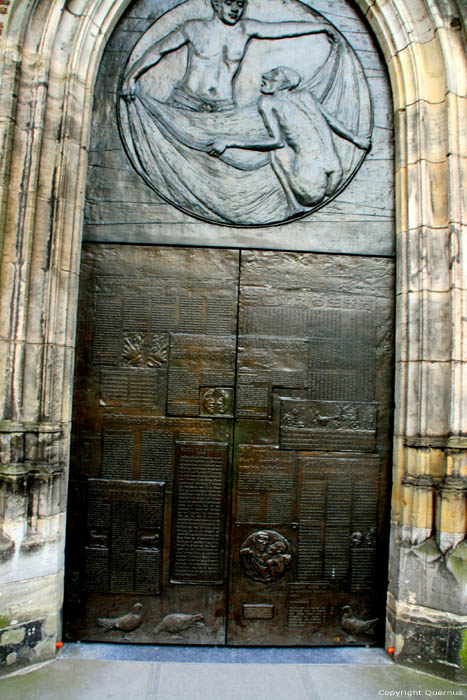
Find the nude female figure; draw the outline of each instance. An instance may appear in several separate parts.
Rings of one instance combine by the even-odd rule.
[[[260,89],[261,95],[257,105],[268,133],[262,138],[244,138],[235,140],[226,135],[219,135],[212,144],[209,152],[211,156],[220,157],[227,148],[234,148],[269,152],[271,165],[285,193],[290,215],[297,214],[319,203],[326,197],[332,196],[341,183],[343,172],[331,135],[331,130],[363,150],[370,148],[370,136],[358,136],[347,129],[323,108],[310,92],[294,90],[299,86],[300,76],[291,68],[280,66],[263,75]]]
[[[158,41],[134,64],[129,67],[123,81],[122,92],[123,97],[128,100],[134,99],[136,91],[136,82],[147,70],[156,65],[167,55],[184,46],[188,47],[188,56],[186,73],[176,89],[194,98],[191,103],[187,101],[186,107],[201,111],[211,104],[215,112],[216,102],[225,105],[234,105],[233,84],[242,62],[249,42],[253,39],[266,39],[270,40],[294,37],[324,32],[332,42],[337,39],[337,35],[329,25],[323,23],[295,21],[275,22],[265,22],[247,19],[242,19],[247,6],[247,0],[211,0],[214,12],[211,19],[198,19],[186,21],[169,34]]]

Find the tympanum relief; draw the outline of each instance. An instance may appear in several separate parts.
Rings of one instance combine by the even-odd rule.
[[[135,45],[124,68],[118,90],[118,107],[121,137],[131,163],[147,184],[166,200],[191,215],[215,223],[242,226],[262,226],[288,221],[305,215],[326,204],[346,187],[365,157],[371,143],[372,115],[370,95],[362,66],[347,40],[327,19],[298,0],[268,3],[267,17],[255,3],[244,0],[211,0],[187,0],[155,21]]]

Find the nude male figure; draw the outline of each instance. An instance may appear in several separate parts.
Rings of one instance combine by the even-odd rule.
[[[212,144],[209,152],[211,156],[220,157],[227,148],[234,148],[270,152],[271,165],[285,193],[290,214],[300,213],[317,204],[335,192],[342,179],[342,167],[331,136],[331,129],[360,148],[366,150],[370,147],[370,137],[360,137],[350,132],[322,107],[310,92],[294,91],[300,82],[300,76],[291,68],[280,66],[263,75],[258,106],[268,134],[260,139],[241,138],[233,142],[231,137],[220,135]]]
[[[136,82],[147,70],[156,65],[167,55],[184,46],[188,47],[188,56],[186,72],[177,88],[195,98],[191,107],[197,109],[196,97],[200,100],[199,110],[203,112],[203,99],[208,107],[211,102],[215,110],[216,102],[227,104],[234,104],[233,89],[234,80],[241,66],[249,42],[253,39],[280,39],[320,33],[325,33],[331,41],[336,40],[337,35],[329,25],[315,22],[290,21],[280,22],[265,22],[247,19],[242,19],[247,6],[247,0],[211,0],[214,12],[212,18],[190,20],[183,23],[172,32],[155,43],[134,65],[130,66],[124,78],[121,94],[128,100],[134,99],[136,91]]]

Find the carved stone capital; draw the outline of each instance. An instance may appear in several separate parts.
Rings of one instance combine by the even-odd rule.
[[[55,422],[40,422],[18,421],[0,420],[0,434],[3,433],[63,433],[63,427],[61,423]]]
[[[436,488],[439,484],[441,478],[428,474],[411,474],[407,473],[402,479],[402,484],[406,486],[411,486],[416,488],[427,489],[432,489]]]
[[[28,462],[29,467],[28,472],[31,475],[40,480],[47,481],[52,477],[62,474],[66,467],[64,462],[59,461],[51,463],[41,462]]]
[[[64,426],[58,423],[43,423],[0,421],[0,433],[2,440],[0,454],[0,480],[7,481],[12,481],[24,478],[30,474],[49,476],[63,471],[66,460],[63,449]]]
[[[15,482],[26,479],[28,472],[28,466],[23,462],[18,463],[9,463],[0,465],[0,482],[9,483]]]
[[[406,447],[417,448],[425,448],[442,449],[446,447],[448,440],[448,436],[444,435],[432,436],[421,436],[416,436],[405,437],[404,443]]]
[[[450,436],[447,441],[446,446],[448,449],[463,450],[467,450],[467,436]]]
[[[447,476],[439,485],[439,489],[442,495],[445,493],[448,494],[449,492],[454,493],[460,493],[467,492],[467,479],[462,477],[454,476]]]

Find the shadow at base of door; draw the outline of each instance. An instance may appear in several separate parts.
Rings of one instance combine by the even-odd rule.
[[[65,643],[60,653],[61,658],[106,660],[111,661],[133,661],[191,663],[216,663],[243,664],[247,663],[258,664],[264,663],[285,664],[334,664],[390,665],[394,663],[381,647],[315,647],[311,648],[271,647],[246,647],[180,646],[126,645],[102,643],[88,643]]]

